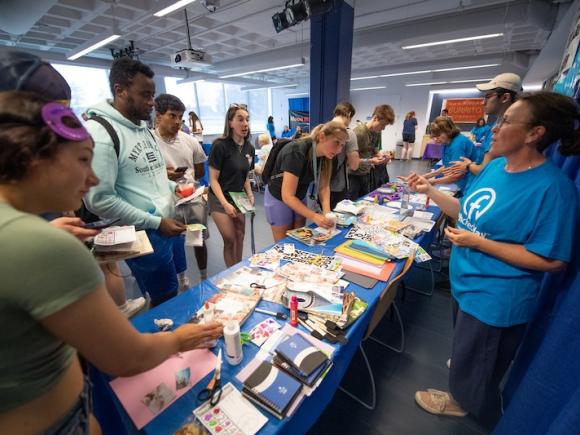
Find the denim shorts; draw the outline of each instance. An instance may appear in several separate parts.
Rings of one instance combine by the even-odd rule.
[[[63,417],[44,432],[43,435],[89,435],[89,417],[92,412],[93,407],[92,400],[92,385],[88,377],[85,377],[84,383],[84,387],[77,401],[73,406]]]
[[[295,212],[283,202],[277,199],[272,195],[271,195],[267,185],[265,192],[264,201],[264,205],[267,221],[271,226],[291,226],[294,222],[296,220],[303,217]],[[306,197],[302,201],[306,206]]]
[[[187,269],[187,265],[184,245],[185,241],[184,235],[168,237],[164,236],[157,230],[147,230],[148,237],[154,250],[151,254],[136,258],[125,260],[143,293],[148,292],[151,299],[151,305],[155,306],[177,295],[178,283],[177,274],[183,272]]]

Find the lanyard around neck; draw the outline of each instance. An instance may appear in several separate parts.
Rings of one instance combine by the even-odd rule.
[[[318,188],[320,181],[320,174],[318,171],[317,161],[316,150],[316,144],[313,140],[312,146],[313,154],[313,168],[314,184],[313,195],[312,199],[316,202],[318,201]]]

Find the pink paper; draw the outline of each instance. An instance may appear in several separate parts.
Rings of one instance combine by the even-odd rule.
[[[139,430],[147,424],[186,392],[208,374],[215,369],[217,357],[210,351],[206,349],[197,349],[173,356],[158,366],[150,370],[134,376],[123,378],[119,377],[109,383],[133,422]],[[155,389],[162,382],[175,394],[175,399],[161,410],[159,414],[154,414],[142,401],[144,396]],[[190,386],[176,390],[176,383],[175,376],[177,372],[189,367],[191,371]]]

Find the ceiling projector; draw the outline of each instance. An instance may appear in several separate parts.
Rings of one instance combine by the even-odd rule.
[[[210,66],[212,61],[210,55],[203,50],[187,48],[174,53],[171,56],[171,63],[172,67],[177,68],[193,69],[205,66]]]

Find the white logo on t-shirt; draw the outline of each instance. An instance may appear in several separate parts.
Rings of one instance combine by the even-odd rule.
[[[474,219],[477,220],[485,213],[489,210],[496,200],[496,194],[494,190],[490,188],[483,188],[477,190],[467,197],[463,204],[463,212],[467,219],[471,220],[474,214]]]

